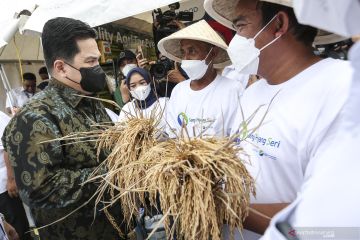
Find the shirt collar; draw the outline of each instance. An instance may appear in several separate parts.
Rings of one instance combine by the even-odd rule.
[[[72,106],[74,108],[78,105],[83,98],[82,96],[77,96],[80,95],[84,95],[84,94],[64,84],[58,80],[54,78],[52,78],[49,82],[49,88],[57,88],[62,96],[65,102],[66,102]]]

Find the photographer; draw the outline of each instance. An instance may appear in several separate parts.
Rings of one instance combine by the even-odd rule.
[[[156,87],[158,95],[162,97],[170,97],[173,89],[177,84],[189,78],[188,77],[178,64],[179,63],[174,62],[160,53],[158,55],[158,61],[150,67],[150,73],[152,77],[156,80]]]
[[[169,4],[169,10],[162,12],[161,9],[154,10],[153,15],[154,22],[153,25],[153,29],[154,41],[156,46],[160,40],[186,27],[183,21],[189,22],[193,21],[193,12],[186,12],[182,11],[176,12],[180,7],[179,3]],[[150,67],[150,71],[151,75],[157,80],[158,84],[157,89],[159,96],[170,97],[172,91],[175,86],[179,83],[189,78],[186,74],[177,63],[173,61],[162,55],[156,47],[156,50],[158,57],[158,61]]]
[[[129,90],[126,85],[125,82],[125,78],[128,72],[132,69],[138,66],[138,64],[136,56],[132,51],[128,50],[123,50],[125,51],[120,52],[119,57],[117,61],[117,65],[120,72],[123,76],[122,80],[119,81],[119,87],[120,99],[117,99],[116,95],[115,98],[119,105],[122,106],[128,102],[130,101],[130,95]]]

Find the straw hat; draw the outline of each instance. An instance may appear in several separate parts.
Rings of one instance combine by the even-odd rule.
[[[204,7],[207,13],[214,19],[225,26],[231,29],[235,30],[232,24],[232,20],[237,16],[233,16],[234,9],[235,9],[239,0],[204,0]],[[313,45],[323,45],[338,42],[347,39],[335,34],[319,30],[318,36],[316,38]],[[292,0],[259,0],[261,1],[283,5],[289,7],[293,7]]]
[[[348,39],[350,38],[345,37],[335,34],[322,30],[318,30],[318,33],[314,41],[313,45],[317,46],[319,45],[323,45],[337,43]]]
[[[219,53],[213,62],[214,64],[214,68],[223,68],[228,65],[230,65],[230,60],[226,50],[227,50],[227,46],[223,39],[218,35],[205,20],[202,20],[178,31],[174,33],[169,36],[164,38],[159,41],[158,46],[159,51],[165,56],[174,61],[181,62],[180,41],[184,39],[196,40],[208,43],[213,45],[219,47]]]

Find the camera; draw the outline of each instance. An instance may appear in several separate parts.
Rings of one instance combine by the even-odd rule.
[[[193,12],[188,12],[182,11],[176,12],[176,10],[180,8],[180,4],[179,3],[176,3],[168,5],[170,9],[164,12],[163,13],[161,9],[154,10],[153,13],[153,17],[154,23],[158,24],[153,28],[155,44],[157,45],[158,41],[159,41],[163,38],[179,30],[179,26],[175,23],[174,24],[174,20],[179,21],[193,21]]]
[[[174,66],[173,62],[169,59],[165,57],[162,57],[162,58],[155,63],[156,64],[151,65],[150,72],[153,77],[157,80],[160,80],[166,78],[167,74],[167,72],[174,68]]]
[[[350,47],[351,47],[353,43],[351,40],[352,39],[348,39],[343,41],[331,44],[317,45],[315,49],[315,54],[323,58],[331,57],[332,58],[336,59],[347,60],[348,56],[348,51]]]
[[[176,10],[180,9],[180,4],[179,2],[168,5],[170,9],[164,12],[159,8],[158,9],[153,11],[153,16],[154,20],[159,23],[159,29],[169,28],[169,29],[173,28],[177,29],[177,26],[169,24],[174,20],[183,21],[193,21],[193,12],[178,11],[180,12],[176,13]]]

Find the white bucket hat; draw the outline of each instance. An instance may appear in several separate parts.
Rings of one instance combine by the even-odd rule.
[[[232,19],[234,19],[233,12],[239,0],[204,0],[204,7],[207,13],[214,19],[225,26],[231,29],[235,30],[232,23]],[[313,45],[322,45],[334,43],[347,39],[332,33],[326,32],[319,30],[318,36],[316,38]],[[260,0],[260,1],[278,4],[282,5],[293,8],[292,0]]]
[[[161,53],[165,56],[174,61],[181,62],[180,41],[186,39],[195,40],[211,44],[219,48],[219,53],[213,62],[214,64],[214,68],[223,68],[226,66],[231,64],[230,59],[227,53],[227,46],[223,39],[219,35],[205,20],[202,20],[178,31],[160,40],[158,44],[158,48]]]

